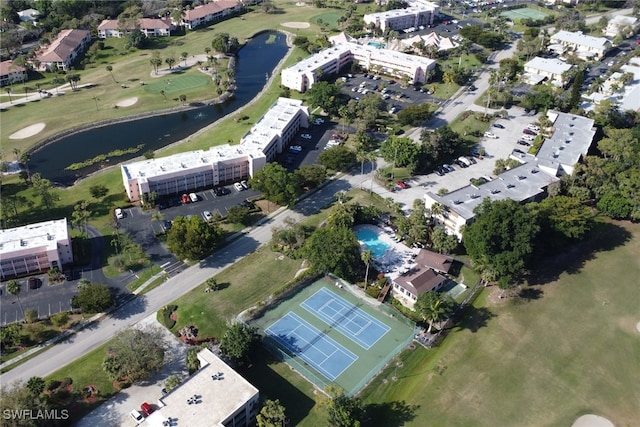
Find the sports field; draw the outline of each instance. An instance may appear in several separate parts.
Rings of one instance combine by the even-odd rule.
[[[212,84],[211,78],[205,75],[191,74],[185,75],[168,75],[161,78],[155,79],[150,83],[145,85],[145,89],[149,92],[154,93],[160,93],[163,89],[166,95],[178,95],[194,89]]]
[[[310,381],[322,389],[331,384],[339,385],[349,395],[355,394],[388,363],[391,359],[411,342],[415,333],[415,325],[401,321],[350,292],[346,287],[351,285],[338,283],[328,278],[323,278],[305,287],[287,300],[280,303],[252,322],[263,333],[265,345]]]
[[[549,14],[529,8],[520,8],[503,12],[499,15],[506,17],[514,22],[523,19],[541,20],[548,16]]]

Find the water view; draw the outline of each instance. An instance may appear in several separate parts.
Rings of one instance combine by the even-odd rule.
[[[32,172],[37,172],[54,183],[62,185],[71,185],[76,180],[109,165],[109,161],[119,163],[141,155],[148,150],[156,150],[171,144],[188,136],[243,106],[254,98],[265,85],[267,77],[271,75],[275,67],[288,51],[285,34],[274,32],[267,32],[256,36],[251,40],[238,52],[235,73],[237,88],[234,99],[220,104],[102,127],[70,136],[48,146],[33,154],[30,166]],[[108,153],[117,153],[118,157],[74,170],[64,170],[72,164],[85,162]]]

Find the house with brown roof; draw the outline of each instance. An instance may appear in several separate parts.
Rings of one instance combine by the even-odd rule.
[[[400,275],[392,280],[392,295],[400,301],[405,306],[412,309],[416,301],[420,295],[426,292],[440,290],[444,285],[448,279],[431,268],[426,268],[418,264],[417,266]]]
[[[18,83],[28,80],[27,72],[25,68],[17,65],[14,65],[12,61],[8,60],[0,62],[0,86],[10,85],[14,83]]]
[[[138,21],[138,28],[148,37],[155,37],[170,36],[172,31],[175,27],[169,18],[140,18]],[[135,28],[122,29],[118,20],[103,20],[98,27],[98,37],[103,39],[106,38],[120,38],[124,37],[132,32]]]
[[[36,58],[38,62],[34,62],[34,67],[39,70],[46,71],[51,69],[55,65],[61,70],[65,71],[69,70],[73,62],[80,54],[86,50],[91,41],[91,36],[90,31],[86,30],[72,29],[61,30],[56,39],[49,45],[38,52]]]
[[[418,253],[417,257],[415,258],[415,262],[420,266],[432,269],[436,271],[444,274],[448,274],[453,264],[454,259],[448,256],[444,255],[424,249],[421,249]]]
[[[181,22],[180,24],[191,30],[203,25],[223,20],[229,16],[241,11],[243,7],[243,4],[237,0],[217,0],[194,8],[183,12]]]

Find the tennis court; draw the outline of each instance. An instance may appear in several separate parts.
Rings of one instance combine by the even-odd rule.
[[[544,19],[549,14],[529,8],[520,8],[507,11],[501,13],[501,16],[504,16],[515,22],[517,20],[525,19],[540,20]]]
[[[391,329],[388,326],[380,322],[357,307],[325,288],[322,288],[302,303],[301,306],[317,317],[325,322],[358,344],[365,349],[370,349],[385,334]]]
[[[289,312],[268,328],[265,332],[271,336],[288,349],[299,356],[332,381],[342,374],[358,357],[293,313]]]
[[[378,304],[376,300],[349,290],[356,287],[334,277],[326,276],[309,282],[278,300],[257,314],[249,323],[262,333],[264,345],[322,391],[329,385],[338,385],[349,395],[355,394],[371,380],[397,354],[410,343],[417,332],[415,324],[407,320],[391,307]]]

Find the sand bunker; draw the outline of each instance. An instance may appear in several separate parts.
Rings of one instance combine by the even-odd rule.
[[[126,107],[131,106],[137,103],[138,99],[138,97],[133,97],[121,101],[116,104],[117,107]]]
[[[603,417],[591,414],[587,414],[580,417],[572,424],[572,427],[615,427],[613,423],[612,423],[607,419]]]
[[[640,322],[638,322],[636,326],[637,331],[640,332]]]
[[[281,24],[282,26],[290,28],[309,28],[310,26],[310,24],[306,22],[286,22]]]
[[[36,135],[44,129],[46,125],[45,123],[37,123],[26,127],[10,135],[8,139],[24,139]]]

